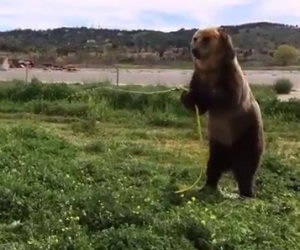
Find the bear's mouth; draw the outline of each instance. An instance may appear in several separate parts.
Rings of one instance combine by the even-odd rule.
[[[195,58],[200,60],[201,58],[201,56],[199,50],[195,48],[193,48],[192,51],[192,53]]]
[[[207,58],[211,55],[210,54],[209,50],[206,49],[204,50],[197,48],[193,48],[192,51],[191,50],[193,56],[198,60],[204,60],[209,59]]]

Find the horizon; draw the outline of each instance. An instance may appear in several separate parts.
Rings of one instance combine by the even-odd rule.
[[[143,28],[133,29],[128,29],[110,28],[102,27],[74,26],[59,26],[61,27],[47,28],[42,29],[24,28],[17,28],[6,30],[0,30],[0,34],[1,33],[16,31],[24,31],[29,30],[38,32],[39,31],[44,31],[60,29],[78,29],[82,28],[100,30],[116,30],[128,32],[137,31],[150,31],[167,33],[172,32],[176,32],[180,30],[191,30],[200,28],[198,27],[192,27],[190,28],[182,27],[175,30],[163,31],[165,30],[147,29]],[[246,25],[259,24],[265,24],[280,25],[289,26],[293,27],[298,28],[298,24],[292,24],[276,22],[268,21],[257,21],[255,22],[250,22],[234,24],[221,24],[217,26],[208,26],[211,27],[221,27],[219,26],[230,27],[230,26],[237,27]]]
[[[282,23],[289,25],[296,25],[300,24],[300,2],[296,0],[288,0],[284,1],[278,0],[212,0],[208,2],[196,3],[191,0],[187,0],[183,2],[174,2],[170,0],[161,1],[155,0],[144,3],[137,0],[125,0],[121,2],[118,0],[102,1],[96,0],[87,0],[83,2],[78,0],[66,0],[62,1],[58,0],[29,0],[25,1],[19,0],[12,1],[8,0],[2,0],[0,12],[0,31],[8,31],[18,29],[44,30],[65,27],[87,27],[109,29],[132,30],[154,30],[167,32],[182,29],[200,28],[209,26],[232,25],[261,22]]]

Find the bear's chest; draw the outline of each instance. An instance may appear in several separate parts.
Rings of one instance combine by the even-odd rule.
[[[229,146],[233,144],[235,137],[234,139],[234,134],[232,128],[232,124],[231,119],[225,116],[221,116],[217,117],[213,116],[209,116],[208,123],[209,121],[209,134],[210,140],[213,140],[225,145]]]

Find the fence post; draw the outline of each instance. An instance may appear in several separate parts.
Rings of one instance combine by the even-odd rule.
[[[28,66],[29,65],[25,64],[25,82],[28,83],[28,72],[29,74],[28,70],[29,72]]]
[[[117,64],[116,67],[116,85],[119,86],[119,68]]]

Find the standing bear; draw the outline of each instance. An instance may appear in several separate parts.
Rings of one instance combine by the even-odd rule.
[[[244,77],[240,66],[237,60],[230,36],[221,28],[212,28],[210,29],[198,30],[194,35],[191,42],[191,51],[193,56],[194,66],[194,70],[192,78],[190,82],[189,90],[182,93],[181,100],[185,107],[190,110],[195,111],[195,104],[198,107],[200,114],[208,113],[208,120],[209,142],[210,154],[207,166],[206,179],[205,187],[217,189],[218,183],[223,173],[230,170],[232,171],[239,187],[240,196],[245,197],[254,197],[253,189],[255,174],[259,166],[261,157],[263,150],[263,124],[260,109],[252,93],[248,83]]]

